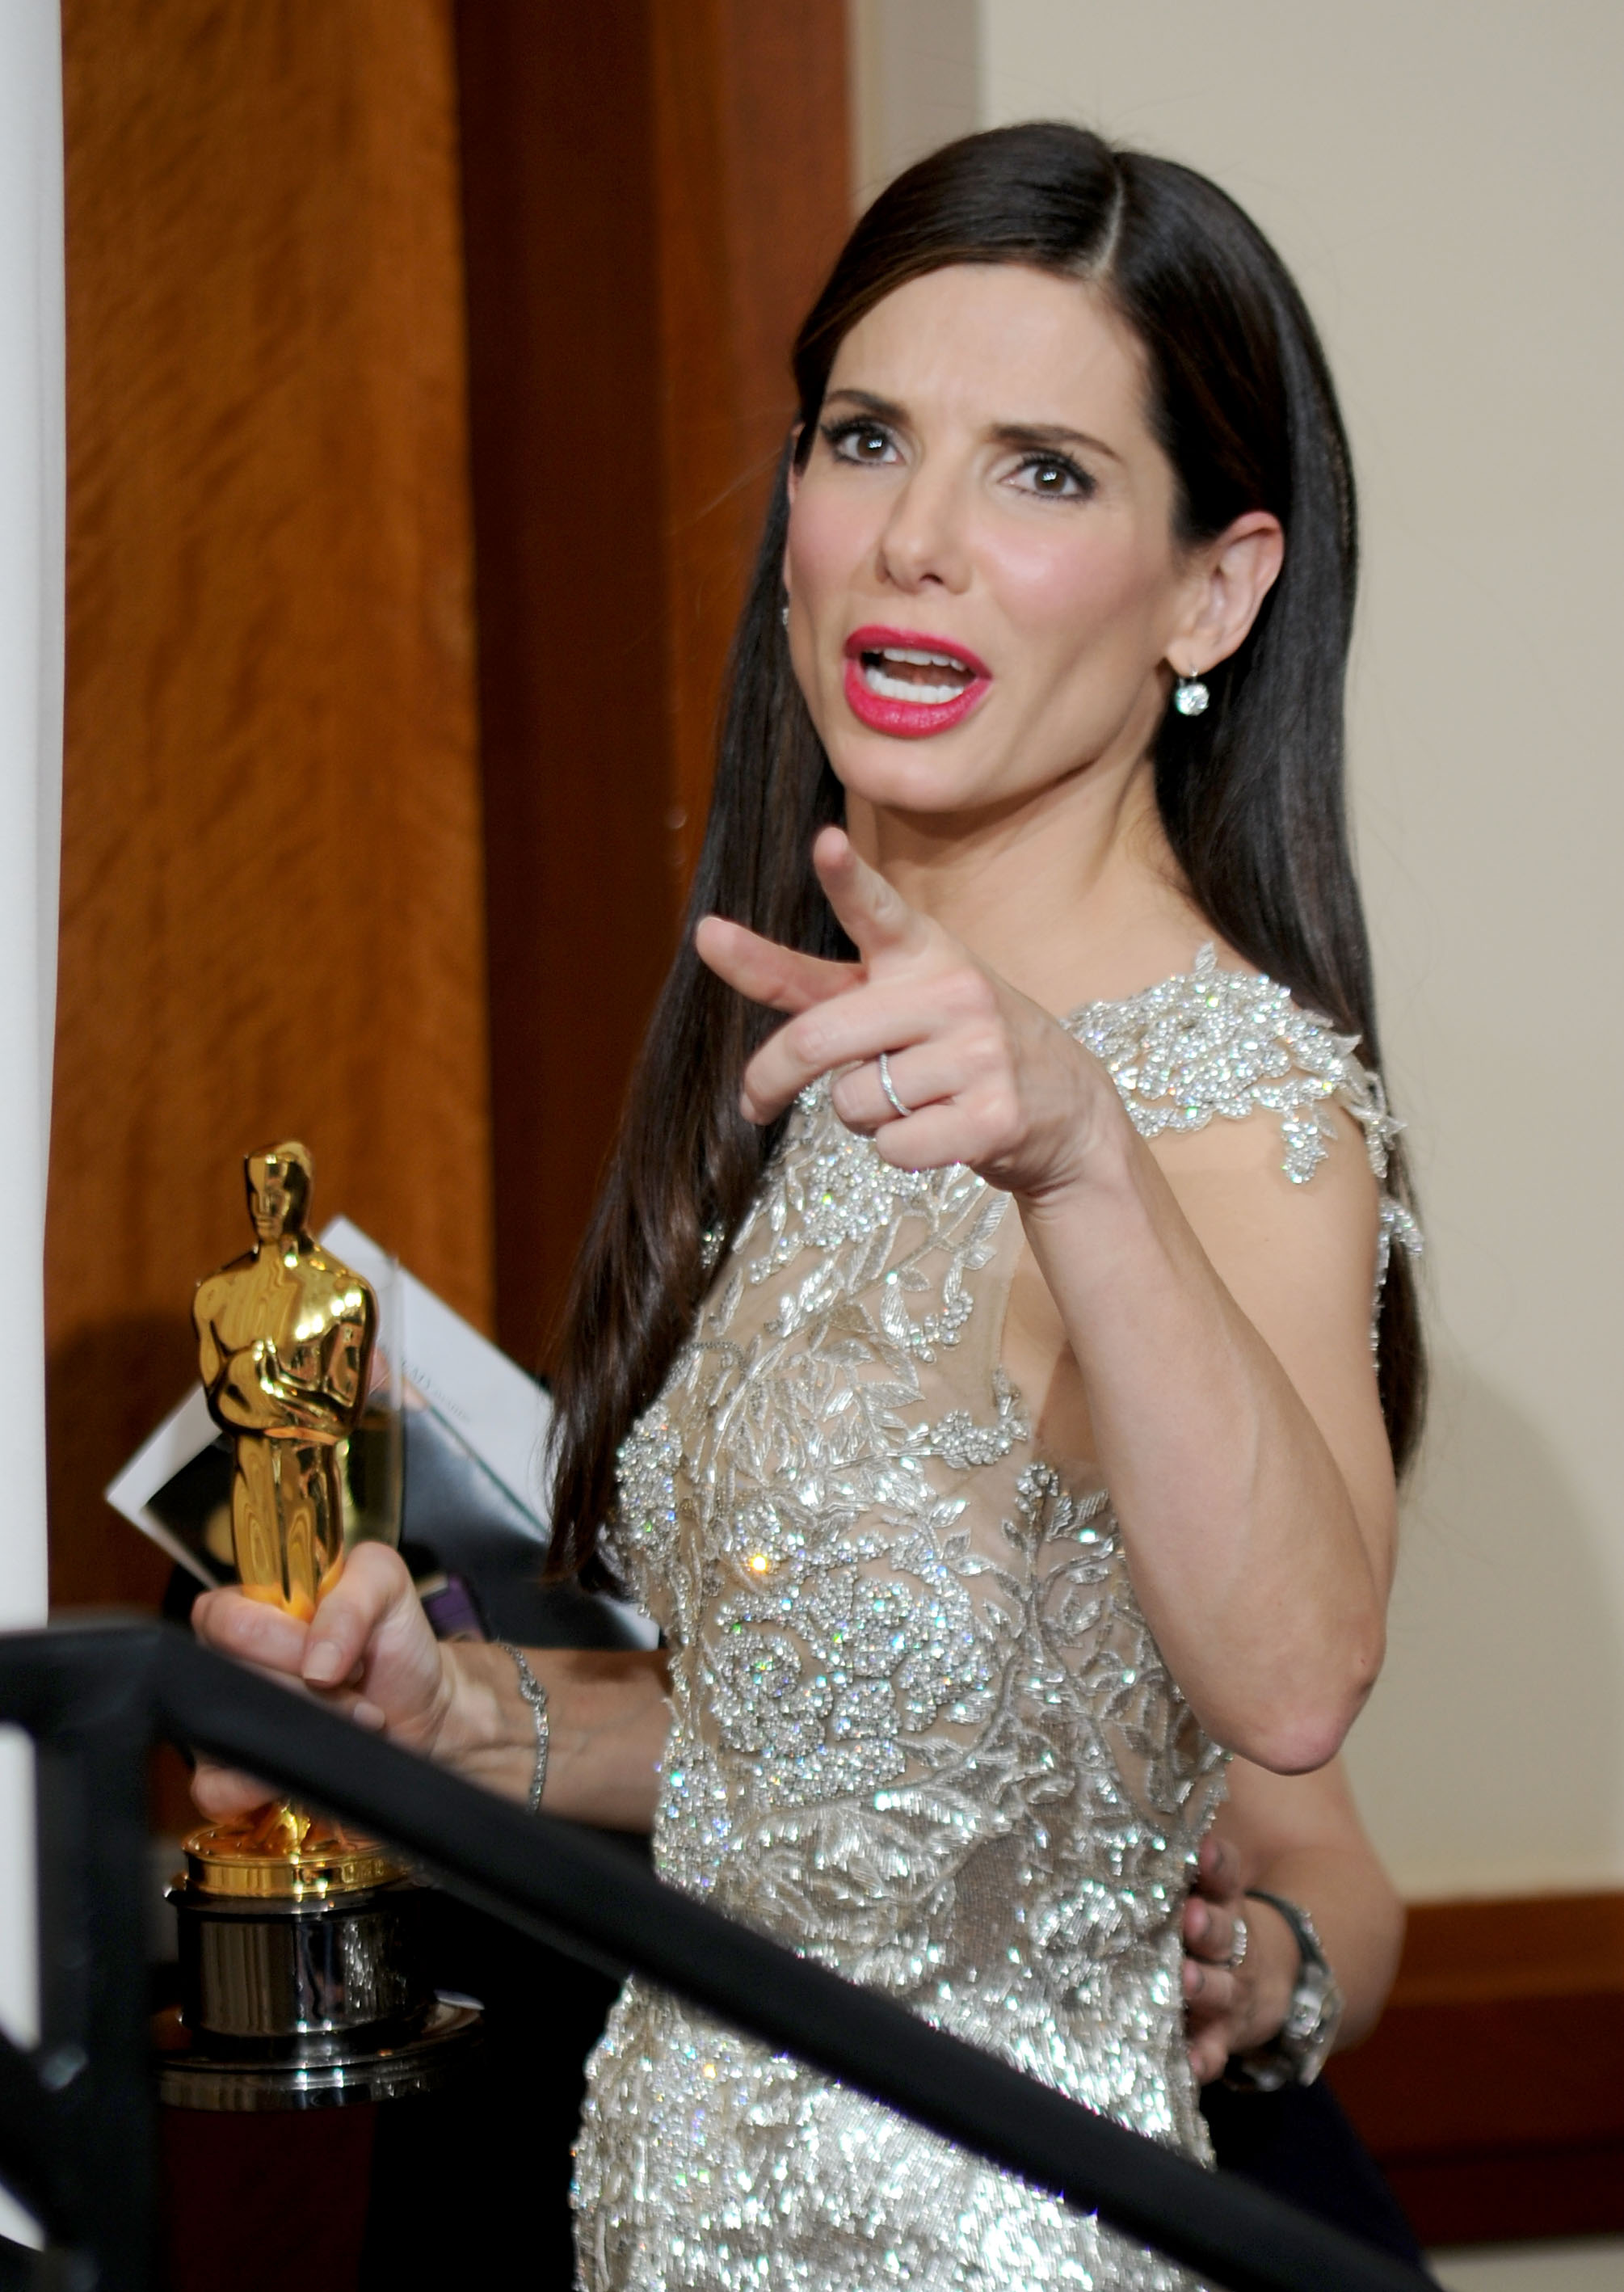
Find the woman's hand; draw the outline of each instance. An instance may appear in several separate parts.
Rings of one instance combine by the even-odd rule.
[[[330,1705],[361,1724],[511,1799],[526,1801],[535,1767],[535,1721],[508,1649],[489,1643],[444,1644],[436,1641],[403,1561],[387,1546],[365,1542],[354,1548],[309,1626],[232,1589],[205,1594],[193,1608],[194,1626],[205,1643]],[[544,1803],[549,1812],[613,1828],[646,1831],[653,1816],[660,1762],[670,1722],[665,1658],[659,1651],[549,1649],[530,1651],[533,1667],[548,1691],[551,1746]],[[264,1782],[204,1761],[194,1777],[194,1798],[208,1818],[221,1820],[248,1812],[276,1795]]]
[[[769,1123],[816,1077],[840,1069],[831,1094],[836,1113],[852,1130],[875,1135],[878,1150],[895,1166],[919,1170],[962,1162],[997,1187],[1028,1199],[1046,1196],[1073,1182],[1103,1127],[1127,1127],[1117,1091],[1095,1061],[1050,1016],[1004,982],[949,932],[913,908],[857,854],[841,829],[827,827],[815,842],[812,860],[832,908],[860,952],[856,964],[838,964],[799,954],[717,916],[703,919],[695,936],[698,954],[717,974],[752,1000],[795,1014],[765,1043],[744,1071],[741,1103],[748,1119]],[[886,1094],[878,1061],[884,1052],[892,1090],[910,1112],[901,1116]]]
[[[1290,1929],[1276,1912],[1244,1894],[1241,1856],[1233,1844],[1210,1835],[1202,1845],[1197,1876],[1183,1913],[1184,1967],[1183,1982],[1189,2058],[1198,2083],[1207,2083],[1221,2075],[1229,2056],[1265,2044],[1278,2033],[1286,2018],[1297,1978],[1299,1954]],[[1243,1923],[1247,1939],[1239,1966],[1234,1963],[1238,1930]]]
[[[453,1707],[454,1681],[446,1651],[435,1639],[405,1564],[396,1551],[366,1541],[350,1552],[339,1581],[326,1594],[310,1624],[231,1588],[205,1594],[193,1607],[193,1626],[205,1643],[293,1688],[301,1688],[374,1731],[384,1731],[405,1747],[433,1756]],[[276,1795],[266,1784],[204,1760],[194,1779],[193,1796],[204,1815],[216,1821],[246,1812]]]

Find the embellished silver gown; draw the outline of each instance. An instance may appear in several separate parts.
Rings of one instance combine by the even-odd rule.
[[[899,1172],[837,1119],[824,1081],[808,1090],[662,1395],[625,1442],[610,1558],[667,1638],[674,1710],[653,1839],[663,1878],[1148,2135],[1210,2159],[1182,2036],[1180,1914],[1200,1841],[1222,1794],[1223,1755],[1188,1711],[1137,1607],[1105,1488],[1061,1473],[1034,1449],[1027,1407],[1000,1368],[1001,1320],[1023,1235],[1010,1199],[963,1168]],[[591,2062],[575,2172],[577,2260],[583,2292],[1037,2292],[1048,2287],[1188,2292],[1186,2272],[637,1979],[627,1983]],[[1340,1038],[1266,980],[1219,968],[1204,948],[1192,972],[1066,1022],[1112,1072],[1143,1135],[1270,1114],[1280,1123],[1286,1174],[1304,1184],[1338,1138],[1328,1101],[1356,1117],[1379,1179],[1392,1136],[1379,1084]],[[1384,1200],[1380,1255],[1411,1237],[1404,1211]]]

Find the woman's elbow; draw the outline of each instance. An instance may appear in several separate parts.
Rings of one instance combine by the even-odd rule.
[[[1310,1773],[1325,1765],[1337,1755],[1379,1675],[1385,1651],[1385,1627],[1378,1618],[1355,1641],[1324,1655],[1307,1678],[1279,1688],[1249,1714],[1228,1747],[1256,1764],[1282,1775]]]

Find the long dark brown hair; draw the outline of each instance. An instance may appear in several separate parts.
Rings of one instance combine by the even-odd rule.
[[[1256,507],[1278,515],[1288,537],[1283,568],[1243,646],[1208,678],[1212,705],[1194,720],[1170,712],[1155,746],[1155,790],[1163,827],[1195,904],[1226,941],[1379,1060],[1367,935],[1348,845],[1344,803],[1344,678],[1357,569],[1355,499],[1346,436],[1322,347],[1293,281],[1266,239],[1235,203],[1199,174],[1062,124],[1033,124],[970,136],[938,150],[895,181],[856,224],[793,348],[802,457],[809,449],[838,345],[864,314],[907,280],[951,264],[1017,262],[1092,283],[1135,331],[1146,354],[1150,419],[1178,480],[1178,537],[1199,543]],[[815,881],[808,850],[820,826],[843,819],[843,796],[795,682],[779,610],[788,513],[786,447],[734,650],[711,810],[684,937],[648,1031],[613,1160],[577,1264],[557,1376],[553,1570],[568,1573],[589,1564],[615,1503],[618,1445],[661,1387],[708,1284],[708,1267],[738,1227],[783,1132],[746,1123],[736,1102],[742,1067],[776,1019],[722,984],[695,957],[692,925],[713,911],[795,948],[830,956],[852,953]],[[1379,1392],[1395,1461],[1405,1464],[1419,1434],[1426,1370],[1412,1272],[1402,1251],[1389,1271],[1380,1316]],[[1408,1178],[1399,1152],[1387,1183],[1403,1200]]]

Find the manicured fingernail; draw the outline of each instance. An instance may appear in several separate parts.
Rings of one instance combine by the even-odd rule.
[[[382,1731],[387,1724],[386,1714],[382,1707],[369,1701],[360,1700],[354,1706],[351,1715],[357,1724],[370,1731]]]
[[[336,1683],[345,1668],[342,1652],[336,1644],[329,1641],[314,1643],[308,1651],[302,1668],[302,1675],[306,1681],[314,1684],[329,1685]]]

